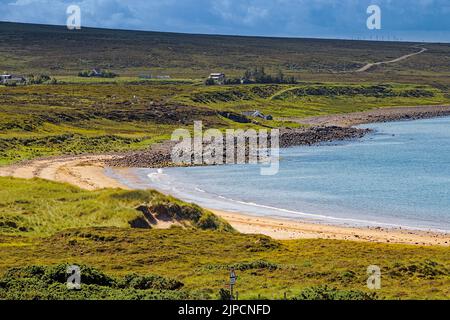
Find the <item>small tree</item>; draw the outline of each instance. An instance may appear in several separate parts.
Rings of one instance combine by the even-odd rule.
[[[215,84],[214,80],[211,78],[207,78],[205,81],[205,85],[210,86]]]

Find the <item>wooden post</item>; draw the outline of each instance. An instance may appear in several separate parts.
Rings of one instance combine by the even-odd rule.
[[[232,300],[234,299],[233,294],[234,285],[236,284],[237,277],[234,268],[231,268],[230,275],[230,299]]]
[[[230,300],[233,300],[233,291],[234,285],[232,284],[230,284]]]

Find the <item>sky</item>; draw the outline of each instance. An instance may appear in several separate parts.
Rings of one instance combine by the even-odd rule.
[[[0,21],[65,25],[67,19],[66,8],[73,3],[81,8],[81,26],[88,27],[193,33],[295,37],[396,40],[440,42],[450,42],[450,0],[78,0],[0,0]],[[378,5],[381,10],[381,30],[368,30],[366,22],[370,15],[366,12],[369,5]]]

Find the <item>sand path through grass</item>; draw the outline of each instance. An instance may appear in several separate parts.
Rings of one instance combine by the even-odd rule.
[[[103,161],[111,159],[114,156],[108,155],[94,155],[90,156],[80,156],[62,157],[34,160],[15,165],[0,168],[0,176],[8,176],[26,179],[39,178],[54,181],[72,184],[87,190],[95,190],[105,188],[120,188],[125,189],[125,187],[115,180],[106,176],[103,172],[104,168]]]

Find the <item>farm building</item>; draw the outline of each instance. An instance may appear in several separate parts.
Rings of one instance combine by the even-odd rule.
[[[248,117],[257,118],[261,118],[265,120],[273,120],[273,117],[270,115],[265,115],[259,111],[257,110],[253,111],[248,111],[241,113],[245,116]]]
[[[211,73],[209,77],[209,79],[213,80],[215,84],[219,84],[221,85],[225,84],[225,80],[226,78],[224,73]]]
[[[0,84],[5,84],[3,85],[10,84],[24,83],[27,80],[23,77],[21,76],[6,74],[2,74],[4,75],[0,75]]]
[[[100,68],[94,68],[93,70],[92,68],[91,75],[93,77],[102,77],[103,75],[103,73]]]

